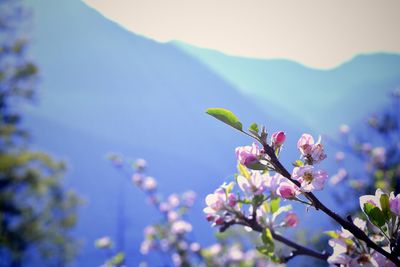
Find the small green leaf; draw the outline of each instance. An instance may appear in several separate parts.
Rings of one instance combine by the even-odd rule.
[[[274,213],[279,209],[280,203],[280,198],[274,198],[276,199],[272,199],[270,202],[271,208],[271,212]]]
[[[237,167],[239,174],[240,174],[245,177],[245,178],[250,179],[250,175],[251,176],[249,172],[246,167],[239,162],[238,163]]]
[[[382,211],[377,207],[372,204],[367,202],[368,203],[364,203],[364,211],[370,221],[370,222],[379,227],[382,227],[385,223],[384,215]]]
[[[300,167],[304,166],[304,164],[301,160],[297,160],[291,164],[295,167]]]
[[[249,132],[250,131],[254,133],[258,133],[259,131],[259,129],[257,123],[252,123],[249,128]]]
[[[226,194],[228,195],[233,189],[235,184],[234,182],[230,182],[230,183],[224,186]]]
[[[324,232],[325,234],[332,238],[338,238],[339,236],[339,234],[335,231],[328,231]]]
[[[238,130],[241,132],[243,127],[242,124],[236,116],[230,111],[226,109],[220,108],[208,108],[206,111],[206,113],[225,123]]]
[[[349,238],[345,238],[344,241],[348,246],[352,246],[354,244],[353,240]]]
[[[247,198],[243,199],[242,199],[237,202],[239,202],[245,204],[251,204],[252,202],[252,200]]]
[[[270,228],[265,228],[263,232],[262,233],[261,238],[265,248],[269,251],[272,252],[274,251],[274,244],[271,232],[269,229]]]
[[[271,253],[271,251],[267,250],[269,249],[264,246],[257,246],[256,248],[258,252],[269,257]]]
[[[380,202],[382,210],[382,211],[384,215],[385,220],[388,221],[390,219],[391,215],[390,207],[389,202],[389,196],[386,194],[382,194],[380,198]]]
[[[118,266],[122,264],[123,264],[123,263],[125,259],[125,254],[122,252],[117,253],[113,258],[112,257],[111,263],[114,265]]]
[[[252,170],[266,170],[268,169],[267,166],[258,162],[257,163],[251,164],[250,163],[247,167]]]

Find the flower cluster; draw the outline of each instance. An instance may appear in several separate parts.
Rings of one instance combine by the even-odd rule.
[[[248,133],[243,130],[243,125],[231,111],[219,108],[207,109],[207,113],[256,140],[261,146],[254,142],[251,146],[240,147],[236,149],[239,173],[235,176],[235,181],[221,187],[207,197],[206,202],[207,206],[204,210],[209,220],[222,231],[234,225],[240,225],[250,231],[255,231],[261,234],[262,245],[257,250],[276,262],[285,262],[298,255],[306,255],[340,266],[400,266],[400,240],[399,233],[400,221],[398,215],[400,211],[400,195],[396,196],[392,192],[389,196],[378,190],[375,196],[364,196],[360,198],[361,207],[373,229],[369,232],[366,222],[357,218],[353,221],[351,217],[343,218],[323,204],[313,192],[324,188],[328,176],[326,171],[319,168],[319,164],[327,158],[320,138],[316,143],[310,134],[303,134],[297,142],[297,147],[300,153],[300,159],[293,162],[294,168],[291,173],[285,168],[278,158],[286,137],[283,131],[272,134],[271,141],[267,141],[267,133],[265,127],[260,130],[257,124],[253,123],[249,128]],[[325,252],[319,252],[303,246],[280,235],[279,227],[295,227],[298,223],[298,216],[290,211],[291,206],[280,206],[281,199],[288,199],[300,202],[325,214],[342,226],[340,231],[327,233],[332,237],[329,244],[333,249],[332,256]],[[287,256],[278,256],[274,248],[274,241],[279,241],[294,250]],[[387,158],[382,149],[370,153],[375,164],[382,164]],[[336,177],[337,181],[346,178],[347,172],[343,171]],[[343,152],[336,157],[337,161],[342,161],[345,156]],[[237,183],[239,190],[234,194],[233,189]],[[348,132],[349,128],[343,128],[343,132]]]
[[[146,194],[148,202],[160,213],[162,219],[157,223],[149,225],[143,230],[144,239],[140,247],[140,252],[144,255],[154,253],[158,253],[168,257],[173,266],[248,266],[276,266],[266,261],[264,257],[253,249],[249,249],[229,235],[225,235],[224,240],[216,243],[208,247],[204,247],[199,243],[194,241],[191,234],[194,230],[192,225],[188,220],[188,212],[195,202],[196,193],[192,191],[187,191],[180,195],[174,193],[164,198],[158,193],[158,185],[156,179],[145,174],[147,162],[142,159],[134,161],[128,161],[119,156],[112,155],[110,158],[113,164],[120,170],[126,167],[124,163],[129,162],[129,168],[134,167],[135,171],[130,179],[140,190]],[[207,210],[209,220],[218,223],[224,216],[222,211],[224,207],[238,210],[238,204],[235,194],[225,194],[228,185],[224,185],[208,197],[206,202],[210,204]],[[105,261],[103,266],[112,267],[121,266],[124,262],[123,253],[119,253]],[[95,244],[97,248],[112,252],[113,245],[110,237],[104,237],[97,240]],[[283,220],[282,224],[293,227],[297,224],[297,217],[292,214]]]
[[[298,217],[292,210],[291,205],[281,205],[281,199],[290,199],[299,200],[298,196],[302,193],[302,189],[278,172],[271,170],[267,170],[269,156],[254,143],[250,146],[239,147],[235,149],[238,162],[238,171],[233,182],[223,184],[219,187],[211,194],[207,195],[205,201],[207,205],[204,209],[207,220],[211,222],[213,226],[219,226],[221,231],[234,224],[239,224],[244,226],[247,231],[266,229],[274,231],[280,228],[296,227],[298,224]],[[271,146],[276,154],[279,154],[279,150],[283,145],[286,138],[284,132],[277,132],[272,135],[271,142]],[[322,189],[320,185],[316,185],[323,173],[315,171],[311,180],[313,180],[312,186],[316,189]],[[305,173],[314,166],[308,166],[304,168],[304,173],[295,178],[301,179],[307,175]],[[264,254],[268,256],[273,254],[264,250]],[[256,169],[263,165],[266,169]],[[311,186],[307,183],[311,190]]]
[[[398,244],[400,221],[399,205],[400,203],[400,195],[395,196],[393,192],[389,195],[385,194],[382,190],[378,189],[374,195],[365,195],[360,197],[360,205],[370,223],[370,228],[367,227],[367,222],[356,217],[353,224],[368,235],[373,240],[379,244],[387,253],[392,253],[399,250],[399,242]],[[329,239],[329,244],[333,249],[333,253],[328,259],[329,263],[346,267],[361,266],[382,266],[391,267],[396,265],[374,249],[368,247],[366,243],[356,238],[349,231],[342,228],[340,231],[330,231],[326,233],[333,239]]]
[[[316,169],[314,165],[318,164],[322,161],[327,157],[324,151],[324,147],[321,143],[320,137],[317,143],[314,143],[314,140],[312,136],[308,134],[303,134],[299,140],[298,139],[297,147],[301,154],[301,158],[305,161],[296,161],[297,165],[293,170],[292,174],[292,178],[298,181],[301,185],[301,189],[306,192],[310,192],[314,190],[322,190],[328,177],[328,175],[326,171],[320,169]]]

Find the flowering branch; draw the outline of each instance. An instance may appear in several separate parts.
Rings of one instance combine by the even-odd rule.
[[[356,227],[352,221],[344,219],[336,213],[331,210],[322,203],[313,193],[309,192],[305,192],[304,195],[309,198],[312,202],[314,207],[318,210],[322,211],[337,222],[344,228],[351,232],[355,237],[365,242],[367,246],[375,250],[383,255],[389,259],[394,263],[400,267],[400,261],[395,253],[391,254],[383,249],[375,243],[361,230],[357,226]],[[276,171],[288,179],[297,186],[300,186],[300,183],[296,180],[292,179],[291,175],[281,163],[278,159],[272,147],[264,141],[262,143],[264,149],[266,153],[270,158],[270,162],[274,167]]]
[[[400,235],[398,229],[400,222],[400,196],[389,195],[377,191],[376,196],[364,196],[360,198],[360,204],[369,221],[380,230],[379,238],[365,227],[360,227],[366,223],[358,218],[356,223],[351,218],[345,219],[324,205],[311,191],[322,190],[328,177],[327,173],[315,166],[326,158],[323,146],[318,139],[316,143],[310,134],[303,134],[296,145],[301,153],[301,158],[295,162],[292,174],[282,165],[278,158],[282,146],[285,140],[285,132],[277,132],[272,134],[270,143],[267,142],[267,133],[264,126],[260,132],[257,124],[253,123],[249,129],[249,133],[244,132],[242,124],[232,112],[218,108],[207,109],[207,113],[258,141],[262,146],[261,150],[255,142],[252,146],[238,147],[236,153],[239,163],[239,173],[235,178],[240,188],[250,199],[246,198],[242,199],[231,193],[234,183],[222,186],[206,198],[207,208],[203,210],[207,215],[207,219],[217,225],[221,225],[221,231],[234,224],[241,224],[255,231],[260,232],[264,246],[259,251],[272,259],[276,259],[272,240],[275,239],[296,249],[290,256],[280,260],[289,260],[297,255],[307,255],[326,260],[330,263],[342,266],[353,266],[357,264],[375,263],[394,264],[400,267],[398,239]],[[310,250],[276,234],[274,228],[290,225],[289,221],[294,221],[290,217],[295,215],[289,213],[283,223],[275,223],[278,215],[289,210],[287,206],[279,207],[279,198],[298,201],[322,211],[342,226],[342,230],[338,232],[328,232],[332,238],[329,243],[334,249],[334,255],[328,255]],[[243,204],[251,204],[249,216],[242,209]],[[269,197],[265,197],[264,193],[268,187],[270,193]],[[375,235],[374,242],[367,234]],[[275,172],[274,176],[269,176],[269,171]],[[303,200],[298,197],[303,195],[308,201]]]

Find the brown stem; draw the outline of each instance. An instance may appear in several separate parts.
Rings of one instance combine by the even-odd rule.
[[[286,262],[298,255],[304,255],[316,258],[325,261],[327,261],[329,254],[327,254],[324,250],[322,253],[308,248],[298,244],[276,233],[270,229],[271,230],[271,234],[274,239],[279,241],[295,249],[289,256],[284,258],[285,262]]]

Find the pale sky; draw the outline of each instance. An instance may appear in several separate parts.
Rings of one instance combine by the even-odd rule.
[[[83,0],[88,4],[110,19],[120,24],[129,30],[161,42],[178,40],[201,47],[215,49],[227,54],[269,59],[274,58],[282,58],[296,61],[311,67],[322,68],[330,68],[338,65],[360,53],[383,52],[393,52],[400,53],[400,0],[280,0],[119,0]]]

